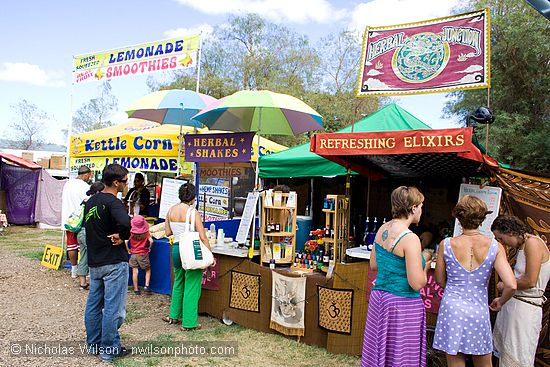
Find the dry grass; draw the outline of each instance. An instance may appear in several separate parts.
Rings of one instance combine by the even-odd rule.
[[[160,315],[169,303],[169,296],[154,295],[149,297],[128,296],[128,317],[121,333],[123,343],[132,345],[145,339],[149,342],[160,345],[173,342],[188,341],[199,342],[203,341],[216,342],[236,342],[238,346],[238,355],[230,358],[198,357],[139,356],[133,355],[115,361],[115,366],[124,367],[159,366],[289,366],[295,367],[306,366],[358,366],[361,358],[354,356],[338,355],[330,354],[323,348],[303,344],[277,334],[267,334],[244,328],[237,325],[227,326],[215,319],[201,317],[202,330],[184,333],[177,328],[159,324]],[[61,245],[61,230],[42,230],[27,226],[11,226],[0,238],[0,247],[18,255],[40,260],[46,244]]]

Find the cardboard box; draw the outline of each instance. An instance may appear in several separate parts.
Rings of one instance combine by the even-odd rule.
[[[50,167],[50,159],[48,158],[43,158],[39,160],[36,163],[42,167],[46,169],[49,169]]]
[[[65,168],[65,156],[52,156],[50,159],[50,169],[58,169],[60,170]]]
[[[22,158],[28,161],[33,162],[34,160],[34,156],[33,152],[22,152]]]

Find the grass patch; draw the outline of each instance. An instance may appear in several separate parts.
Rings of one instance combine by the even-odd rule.
[[[246,329],[241,326],[237,325],[228,326],[220,323],[218,326],[212,328],[208,328],[200,330],[194,332],[198,336],[207,340],[219,340],[224,338],[222,337],[229,335],[233,338],[237,339],[238,334],[239,334]]]
[[[34,251],[30,252],[25,252],[20,255],[22,256],[35,260],[41,261],[43,256],[44,251]]]
[[[146,358],[134,359],[122,358],[114,361],[114,365],[118,367],[148,367],[155,366],[159,365],[161,361],[161,357],[144,357]]]
[[[5,233],[0,236],[0,249],[4,249],[18,256],[28,258],[35,260],[41,261],[44,251],[46,245],[62,246],[62,230],[46,230],[37,228],[33,226],[17,226],[13,225],[8,227]],[[63,265],[67,260],[64,252],[62,261],[58,271],[66,271]]]
[[[128,303],[126,309],[126,314],[125,323],[129,324],[137,320],[145,317],[147,312],[143,310],[141,305],[140,305],[133,303]]]
[[[6,229],[5,233],[0,236],[0,248],[7,250],[19,256],[23,256],[28,258],[41,260],[44,249],[47,244],[58,246],[61,246],[62,234],[62,230],[48,230],[38,229],[32,226],[16,226],[12,225]]]

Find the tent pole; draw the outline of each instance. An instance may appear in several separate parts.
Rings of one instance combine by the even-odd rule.
[[[489,124],[486,124],[485,127],[485,154],[489,155]],[[491,88],[487,88],[487,108],[490,109],[491,109]]]
[[[261,117],[262,109],[260,106],[259,111],[259,119],[257,135],[257,144],[256,161],[255,180],[254,187],[254,191],[259,191],[258,183],[259,177],[259,161],[260,143],[261,123],[262,118]],[[257,213],[261,210],[260,204],[260,200],[258,200],[256,209],[254,213],[254,219],[252,225],[251,246],[254,247],[255,236],[256,224]],[[261,228],[261,223],[258,223],[258,228]],[[262,217],[257,217],[260,218]]]
[[[201,57],[202,49],[202,30],[199,35],[199,48],[198,52],[197,69],[196,91],[198,93],[199,93],[199,89],[200,73],[201,69],[200,68]]]
[[[180,125],[180,129],[178,139],[178,147],[177,166],[177,177],[181,176],[180,175],[181,169],[181,164],[180,160],[181,158],[182,140],[182,125]],[[183,106],[182,109],[183,111]]]

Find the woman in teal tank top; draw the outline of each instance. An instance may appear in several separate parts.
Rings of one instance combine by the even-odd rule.
[[[378,272],[375,285],[370,296],[364,337],[361,366],[403,366],[426,367],[426,320],[424,306],[419,291],[427,282],[426,274],[432,262],[425,263],[422,256],[420,239],[407,228],[413,223],[418,223],[421,216],[424,197],[416,187],[401,186],[392,192],[391,199],[393,219],[378,230],[370,260],[370,268]]]

